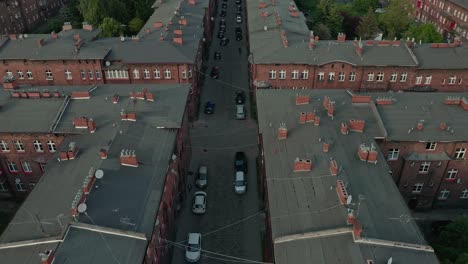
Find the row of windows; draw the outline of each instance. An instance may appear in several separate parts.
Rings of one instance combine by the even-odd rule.
[[[14,139],[13,144],[14,147],[17,152],[25,152],[25,149],[24,144],[22,140],[15,140]],[[38,140],[34,140],[33,143],[34,148],[36,152],[44,152],[44,147],[42,143]],[[0,140],[0,150],[3,152],[8,152],[10,151],[10,147],[8,142],[4,140]],[[46,143],[49,152],[55,152],[56,150],[56,145],[54,141],[48,140]]]
[[[446,189],[444,189],[440,191],[438,198],[440,200],[445,200],[449,197],[450,193],[450,190]],[[413,187],[412,192],[415,193],[421,193],[422,189],[423,189],[424,183],[416,183]],[[459,198],[462,199],[467,199],[468,197],[468,189],[464,189],[460,194]]]
[[[387,159],[390,160],[397,160],[399,156],[399,149],[397,148],[392,148],[388,150],[388,154]],[[466,149],[464,148],[457,148],[455,151],[454,159],[462,159],[465,157]],[[428,142],[426,145],[426,150],[435,150],[437,145],[437,143],[433,142]]]
[[[80,73],[81,79],[87,79],[87,78],[91,80],[95,78],[99,80],[100,78],[101,80],[101,74],[99,70],[95,70],[93,74],[93,70],[80,70]],[[18,70],[16,73],[17,77],[19,80],[23,80],[26,78],[29,80],[33,80],[34,78],[33,74],[31,70],[27,70],[26,72],[21,71],[23,70]],[[65,69],[67,70],[64,70],[64,75],[66,80],[72,80],[73,78],[72,73],[69,69]],[[51,70],[46,70],[45,73],[46,80],[52,80],[54,79],[53,74]],[[7,70],[6,73],[7,76],[12,77],[15,75],[9,70]]]
[[[16,182],[15,184],[16,190],[21,192],[26,191],[24,184],[21,182]],[[0,192],[3,192],[8,191],[8,184],[5,182],[0,182]],[[35,186],[37,184],[34,182],[30,182],[29,185],[31,191]]]

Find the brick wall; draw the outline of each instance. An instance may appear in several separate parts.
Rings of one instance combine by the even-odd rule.
[[[47,144],[49,140],[55,143],[57,150],[62,142],[64,137],[50,134],[41,134],[37,133],[33,134],[21,134],[17,133],[13,134],[9,133],[0,133],[0,143],[3,139],[8,145],[9,151],[0,151],[0,163],[9,185],[12,192],[19,196],[26,196],[32,189],[29,184],[35,184],[43,174],[43,171],[40,164],[45,164],[55,153],[49,150]],[[14,143],[15,140],[19,140],[23,143],[24,151],[16,151]],[[17,191],[15,179],[20,179],[24,186],[25,191]],[[42,152],[36,150],[33,144],[33,140],[37,140],[42,144],[43,150]],[[10,171],[7,164],[7,161],[15,162],[17,171]],[[25,172],[21,162],[28,162],[31,168],[31,172]]]

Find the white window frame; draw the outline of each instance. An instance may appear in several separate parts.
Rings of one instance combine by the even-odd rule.
[[[466,153],[466,148],[457,148],[455,151],[455,159],[460,160],[458,159],[463,159]]]
[[[20,181],[17,183],[15,183],[15,184],[17,191],[23,192],[27,190],[24,188],[24,184]]]
[[[68,69],[66,69],[65,72],[65,76],[66,80],[72,80],[72,74],[70,70]]]
[[[422,76],[417,76],[415,82],[415,84],[419,84],[418,85],[422,83]]]
[[[387,160],[391,161],[394,160],[398,160],[399,154],[399,149],[397,148],[391,148],[393,149],[389,149],[388,152]]]
[[[335,79],[335,72],[329,72],[328,77],[328,81],[334,81]]]
[[[3,140],[1,140],[0,143],[0,150],[3,152],[10,152],[10,149],[7,141]]]
[[[422,174],[426,174],[428,173],[430,168],[431,162],[426,161],[422,161],[424,162],[421,162],[420,167],[418,171],[418,173]]]
[[[171,71],[169,69],[165,69],[164,73],[165,79],[171,79],[172,77]]]
[[[22,161],[21,164],[23,171],[23,172],[28,173],[32,173],[32,168],[30,162],[26,161]]]
[[[53,75],[52,71],[48,70],[45,71],[46,76],[46,80],[53,80]]]
[[[467,199],[468,197],[468,189],[464,189],[462,192],[461,196],[459,197],[462,199]]]
[[[426,150],[428,150],[432,151],[436,149],[437,145],[437,143],[435,142],[427,142],[426,145]]]
[[[14,143],[13,141],[15,148],[15,150],[18,152],[23,152],[25,151],[24,144],[21,140],[14,140]]]
[[[338,82],[339,81],[340,82],[344,82],[346,78],[346,76],[345,72],[339,72]]]
[[[445,178],[450,180],[451,179],[455,179],[457,177],[458,173],[458,169],[457,169],[451,168],[453,169],[449,169],[447,172],[447,174]]]
[[[33,74],[31,70],[27,70],[26,73],[27,76],[29,80],[30,80],[34,79]]]
[[[136,79],[140,79],[140,73],[138,69],[134,69],[133,72],[133,78]]]
[[[56,152],[56,145],[54,141],[48,140],[46,144],[47,144],[49,152]]]
[[[417,183],[413,186],[412,193],[421,193],[422,189],[423,189],[424,183]]]
[[[456,76],[451,76],[449,79],[448,84],[455,84],[456,80]]]
[[[23,80],[24,78],[24,74],[22,70],[17,70],[18,79]]]
[[[356,72],[350,72],[349,79],[350,82],[354,82],[356,79]]]
[[[269,73],[269,79],[271,80],[276,79],[276,70],[270,70]]]
[[[384,77],[384,73],[383,72],[379,72],[377,75],[377,77],[376,81],[381,82],[383,82]]]
[[[13,75],[12,71],[8,70],[5,71],[7,76],[9,77],[13,77]]]
[[[85,80],[86,78],[86,74],[84,70],[80,70],[80,75],[82,80]]]
[[[146,79],[150,79],[150,73],[148,69],[144,69],[143,72],[143,78]]]
[[[324,81],[324,72],[319,72],[318,75],[318,81]]]
[[[282,80],[286,79],[286,70],[280,70],[279,73],[279,79],[283,79]]]
[[[8,186],[6,182],[7,181],[0,181],[0,192],[3,192],[8,191]]]
[[[309,78],[309,71],[307,70],[303,70],[301,73],[301,79],[305,79],[304,80]]]
[[[181,73],[181,78],[183,79],[187,79],[187,72],[184,68]]]
[[[450,194],[450,190],[446,189],[444,189],[440,191],[438,198],[438,200],[444,200],[448,199],[448,198]]]
[[[367,80],[368,82],[373,81],[374,81],[374,73],[368,73],[367,76]]]
[[[158,69],[154,69],[153,71],[153,75],[155,79],[160,79],[161,77],[160,71]]]
[[[291,79],[295,79],[293,80],[299,79],[299,71],[297,70],[293,70],[291,73]]]
[[[400,76],[400,82],[406,82],[407,80],[407,76],[409,75],[405,72],[403,73],[401,73]]]
[[[88,70],[88,79],[92,80],[94,76],[93,77],[93,73],[92,70]]]
[[[390,82],[396,82],[398,78],[398,73],[392,73],[390,77]]]
[[[429,85],[430,84],[432,80],[432,76],[427,76],[426,75],[424,84]]]
[[[33,143],[34,147],[37,153],[38,152],[44,152],[44,149],[42,143],[38,140],[34,140]]]
[[[193,76],[192,69],[189,69],[188,72],[188,77],[190,80]]]
[[[18,172],[18,168],[15,162],[7,160],[6,163],[7,167],[10,173],[11,172]]]
[[[97,80],[100,80],[101,78],[100,71],[99,70],[95,70],[95,75]]]

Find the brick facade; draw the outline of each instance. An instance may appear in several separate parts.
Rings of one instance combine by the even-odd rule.
[[[414,0],[413,5],[415,9],[414,17],[421,22],[434,24],[439,33],[443,34],[445,38],[451,39],[455,36],[459,37],[463,40],[468,40],[468,11],[466,8],[466,3],[464,7],[460,1],[438,0]]]
[[[32,189],[44,172],[44,167],[49,159],[53,156],[55,152],[53,146],[49,146],[48,141],[53,142],[56,150],[58,150],[64,138],[63,136],[50,134],[34,133],[17,133],[13,134],[9,133],[0,133],[0,145],[1,143],[0,158],[1,166],[10,190],[16,195],[22,197],[26,196]],[[22,150],[18,150],[16,146],[15,141],[22,143]],[[21,187],[16,183],[18,178],[23,185],[23,187]],[[35,146],[34,141],[37,140],[40,146]],[[11,164],[15,165],[16,169],[12,169]],[[5,150],[4,142],[9,150]]]
[[[414,209],[429,209],[433,207],[457,207],[468,208],[468,164],[466,153],[462,158],[456,151],[464,148],[465,152],[468,148],[468,143],[441,142],[437,142],[433,150],[427,149],[429,142],[406,142],[380,141],[379,144],[381,150],[384,154],[391,169],[393,177],[400,191],[410,207]],[[437,157],[432,158],[413,160],[407,157],[412,153],[417,153],[422,156],[426,154]],[[390,151],[398,148],[398,157],[392,156]],[[430,162],[426,171],[422,169],[423,163]],[[449,191],[446,198],[441,194],[444,190]],[[418,183],[422,185],[420,190],[415,187]],[[467,194],[462,194],[465,189]],[[447,155],[439,155],[444,153]],[[445,156],[449,158],[441,158]]]

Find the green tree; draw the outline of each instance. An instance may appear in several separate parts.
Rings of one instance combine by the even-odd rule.
[[[135,12],[135,16],[138,17],[144,21],[145,21],[150,17],[153,12],[153,11],[151,8],[151,7],[154,2],[155,1],[149,0],[134,0]]]
[[[134,17],[129,23],[129,28],[132,33],[138,33],[140,30],[144,25],[144,21],[138,17]]]
[[[392,39],[395,37],[401,37],[405,33],[409,26],[411,21],[409,14],[411,14],[413,10],[411,5],[411,1],[403,0],[393,0],[387,7],[383,9],[383,13],[380,15],[379,19],[380,25],[386,35],[386,39]]]
[[[369,39],[375,35],[375,34],[378,30],[378,24],[377,19],[374,12],[372,8],[369,8],[367,14],[362,17],[357,28],[357,34],[360,38],[365,39]]]
[[[439,43],[443,41],[443,36],[437,32],[437,31],[434,25],[430,24],[415,24],[410,26],[407,32],[405,33],[405,37],[413,38],[413,36],[418,43],[420,40],[425,43]]]
[[[106,14],[105,16],[114,18],[118,21],[127,22],[131,19],[133,14],[128,12],[126,5],[122,0],[108,0],[104,2],[102,2],[105,7]]]
[[[468,250],[468,217],[462,217],[457,219],[443,228],[435,243],[434,248],[438,256],[442,263],[467,263],[466,261],[468,258],[467,254]]]
[[[319,36],[319,38],[325,40],[329,40],[331,39],[331,35],[330,30],[326,25],[322,23],[319,23],[313,27],[314,35]]]
[[[105,13],[101,0],[81,0],[79,3],[78,8],[85,21],[86,21],[91,24],[95,25],[99,25],[102,20],[103,16]]]
[[[58,18],[51,18],[53,19],[49,19],[47,23],[47,28],[48,32],[52,32],[53,31],[57,33],[61,31],[64,21]]]
[[[329,12],[325,19],[326,24],[330,30],[332,36],[336,36],[339,32],[342,32],[343,24],[343,18],[340,13],[335,3],[334,5],[330,6]]]
[[[353,0],[352,3],[354,10],[360,14],[364,14],[365,13],[370,9],[375,10],[378,5],[378,0]]]
[[[121,34],[121,30],[120,23],[114,19],[110,17],[105,17],[103,20],[102,24],[98,27],[101,29],[101,35],[104,37],[109,37],[118,36]]]

